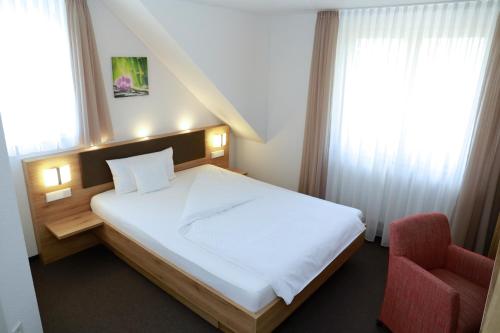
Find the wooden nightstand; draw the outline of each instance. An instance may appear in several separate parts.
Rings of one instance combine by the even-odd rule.
[[[62,219],[50,222],[45,224],[45,226],[54,236],[60,240],[86,231],[100,226],[104,223],[104,220],[99,217],[89,210],[85,212],[79,213]]]
[[[246,175],[244,176],[248,175],[248,172],[237,168],[227,168],[227,170],[229,170],[233,172],[238,173],[242,175]]]

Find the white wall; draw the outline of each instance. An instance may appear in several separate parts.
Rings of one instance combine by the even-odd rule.
[[[208,77],[258,133],[265,139],[267,120],[266,112],[268,40],[267,19],[263,16],[241,11],[192,3],[188,1],[170,0],[163,1],[153,0],[142,0],[142,2]]]
[[[140,136],[173,132],[186,129],[208,126],[220,123],[220,120],[213,116],[155,57],[99,0],[89,0],[88,3],[92,18],[97,46],[109,105],[115,140],[124,140]],[[112,89],[111,56],[148,56],[150,95],[145,96],[114,99]],[[38,252],[34,235],[22,167],[19,158],[11,158],[11,167],[14,174],[14,179],[24,235],[29,256],[35,256]]]
[[[11,332],[20,321],[24,332],[29,333],[42,332],[41,322],[32,279],[17,206],[16,199],[4,137],[3,128],[0,121],[0,312],[0,331]]]
[[[277,15],[264,15],[176,0],[140,0],[175,39],[237,109],[259,132],[266,140],[265,144],[239,138],[233,141],[232,164],[248,171],[252,176],[274,184],[296,190],[298,186],[301,160],[310,68],[316,16],[314,11]],[[120,30],[125,29],[98,0],[91,0],[89,4],[92,12],[99,50],[104,58],[103,65],[116,50],[136,43],[129,52],[134,53],[134,47],[145,48],[137,39],[128,33],[122,36]],[[150,76],[156,71],[163,71],[162,77],[169,74],[160,64],[150,70]],[[114,124],[116,117],[122,116],[121,110],[112,110]],[[109,64],[104,66],[104,76],[111,76]],[[127,116],[122,119],[130,125],[134,122]],[[123,43],[124,38],[133,38],[132,43]],[[113,45],[113,39],[121,41]],[[108,94],[113,93],[108,85]],[[168,99],[158,102],[166,103]]]
[[[88,3],[92,18],[105,86],[116,140],[122,140],[136,136],[141,129],[152,134],[166,133],[185,129],[206,126],[221,122],[216,118],[190,93],[124,25],[98,0],[89,0]],[[149,85],[150,95],[125,98],[113,98],[111,63],[111,56],[148,56]]]
[[[266,143],[258,143],[240,138],[233,139],[231,164],[246,170],[254,177],[281,186],[296,190],[298,186],[302,149],[310,64],[314,34],[315,13],[307,12],[268,16],[174,0],[163,1],[141,0],[217,86],[235,105],[245,118],[267,138]],[[220,123],[155,57],[99,0],[88,0],[90,8],[116,140],[128,139],[140,135],[163,133]],[[111,56],[148,56],[150,96],[115,99],[112,94]],[[18,160],[11,163],[16,175],[15,180],[24,233],[29,255],[37,254],[22,171]]]
[[[234,104],[236,108],[259,132],[266,139],[266,143],[258,143],[237,137],[232,161],[235,165],[248,171],[252,176],[268,182],[295,190],[298,188],[309,77],[316,13],[312,12],[291,13],[280,15],[260,15],[247,12],[177,0],[158,1],[154,0],[141,0],[144,4],[229,100]]]
[[[267,143],[259,143],[237,138],[236,143],[236,166],[249,172],[251,176],[268,182],[294,190],[298,188],[302,151],[310,67],[312,52],[316,14],[312,12],[306,13],[268,16],[270,40],[269,45],[267,124]]]

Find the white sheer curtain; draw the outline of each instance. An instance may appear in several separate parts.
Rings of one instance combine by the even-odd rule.
[[[440,211],[450,216],[454,208],[462,180],[476,118],[478,100],[499,2],[490,0],[381,8],[344,10],[340,11],[340,19],[332,110],[332,122],[327,199],[362,209],[367,223],[366,239],[373,240],[377,234],[382,236],[382,244],[388,245],[388,222],[409,214],[427,211]]]
[[[0,105],[9,155],[21,155],[44,151],[68,148],[79,144],[79,119],[75,99],[75,92],[73,80],[64,0],[0,0],[0,61],[2,68],[0,83]]]

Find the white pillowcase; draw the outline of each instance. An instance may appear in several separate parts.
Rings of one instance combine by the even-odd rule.
[[[144,161],[135,165],[131,166],[131,170],[134,176],[138,192],[142,194],[146,193],[160,190],[169,186],[170,184],[168,175],[167,170],[161,160],[155,159]]]
[[[135,180],[132,175],[129,169],[130,160],[126,159],[118,159],[114,160],[110,160],[106,161],[110,169],[113,176],[113,181],[116,194],[123,194],[131,192],[136,190]]]
[[[171,147],[167,148],[159,153],[164,152],[166,160],[167,168],[167,172],[169,180],[171,180],[175,178],[174,166],[173,157],[173,148]]]
[[[175,178],[173,159],[173,149],[170,147],[162,151],[148,154],[139,155],[127,158],[111,160],[106,161],[110,168],[113,178],[116,194],[123,194],[138,190],[135,178],[130,167],[149,161],[157,161],[164,166],[169,180]]]

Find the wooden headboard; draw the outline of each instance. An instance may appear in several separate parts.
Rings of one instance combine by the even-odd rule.
[[[69,151],[59,154],[45,156],[24,160],[23,165],[34,230],[39,253],[44,263],[49,263],[97,244],[98,240],[93,233],[84,233],[65,239],[59,240],[48,231],[44,224],[90,210],[90,200],[94,195],[113,188],[112,177],[105,161],[109,159],[121,158],[158,151],[173,146],[175,170],[178,171],[209,163],[224,167],[229,167],[229,127],[225,125],[219,125],[210,127],[127,141],[107,144],[101,146]],[[69,164],[71,172],[71,182],[62,185],[50,187],[46,187],[43,180],[43,171],[50,168],[63,166]],[[46,193],[70,187],[73,195],[69,198],[47,203],[45,197]],[[226,133],[227,143],[223,148],[215,148],[210,145],[212,135]],[[212,160],[210,152],[221,149],[225,151],[223,156]]]

